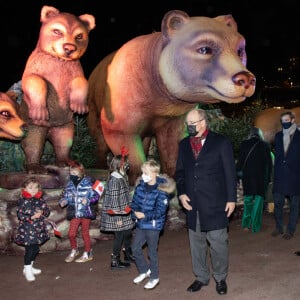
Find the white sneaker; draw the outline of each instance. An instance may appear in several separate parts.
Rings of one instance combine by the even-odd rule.
[[[149,289],[154,289],[159,283],[159,278],[155,279],[150,279],[144,287],[146,289],[151,290]]]
[[[76,249],[72,249],[70,254],[66,257],[65,262],[70,263],[68,262],[72,262],[75,258],[75,257],[79,255],[79,251]]]
[[[93,260],[93,256],[91,251],[89,252],[83,252],[83,255],[79,258],[75,260],[75,262],[82,263]]]
[[[138,284],[142,282],[145,278],[150,277],[151,271],[149,270],[145,273],[143,273],[136,277],[133,281],[133,283]]]
[[[31,264],[29,265],[25,265],[24,267],[24,271],[23,273],[27,281],[30,282],[35,280],[35,277],[32,271],[32,267]]]
[[[42,273],[41,269],[35,268],[33,266],[33,262],[31,262],[32,270],[33,275],[38,275]],[[23,273],[25,276],[25,268],[24,266]]]
[[[34,275],[38,275],[42,273],[42,271],[43,270],[32,267],[32,271]]]

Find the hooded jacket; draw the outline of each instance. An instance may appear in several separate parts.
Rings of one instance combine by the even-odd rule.
[[[94,205],[99,199],[99,195],[92,187],[93,183],[90,177],[86,176],[80,180],[77,186],[70,180],[68,182],[63,192],[62,197],[60,201],[67,200],[67,219],[70,220],[74,218],[84,218],[95,219],[96,215],[95,214]],[[83,199],[87,199],[87,203],[83,205]]]
[[[146,183],[140,178],[137,179],[137,182],[131,205],[132,213],[132,218],[136,223],[136,227],[140,229],[155,230],[162,230],[164,227],[166,219],[166,215],[169,204],[169,201],[172,195],[175,191],[176,187],[175,181],[171,178],[165,175],[157,176],[157,181],[154,186],[150,186]],[[135,211],[144,213],[145,217],[141,219],[137,219],[134,213]]]

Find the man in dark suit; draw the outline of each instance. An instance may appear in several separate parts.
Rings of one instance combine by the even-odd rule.
[[[227,228],[229,223],[228,218],[234,212],[237,195],[237,183],[234,158],[232,146],[229,140],[225,137],[209,129],[206,112],[201,109],[193,109],[186,115],[186,124],[189,135],[180,142],[175,174],[177,186],[177,193],[182,205],[186,211],[193,271],[197,279],[186,290],[190,292],[195,292],[200,290],[202,286],[208,285],[210,278],[210,273],[207,254],[209,245],[213,276],[216,283],[216,290],[218,294],[222,295],[227,293],[227,288],[226,279],[228,271],[228,235]]]
[[[292,238],[296,229],[296,227],[299,215],[300,189],[300,132],[295,122],[295,115],[289,111],[285,111],[281,116],[282,131],[277,132],[275,136],[275,148],[274,177],[273,187],[274,207],[274,213],[276,224],[276,228],[272,233],[273,238],[281,234],[284,239],[288,240]],[[284,204],[287,197],[289,200],[289,219],[286,231],[284,234],[283,226]]]

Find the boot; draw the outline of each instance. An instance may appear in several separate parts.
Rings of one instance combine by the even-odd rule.
[[[41,269],[35,268],[33,267],[34,261],[32,261],[31,264],[32,268],[32,272],[34,275],[38,275],[42,273]]]
[[[36,275],[41,274],[42,271],[39,269],[33,267],[34,261],[31,262],[32,271],[33,275]],[[24,265],[23,273],[25,276],[25,267]]]
[[[113,270],[120,269],[124,269],[130,267],[130,263],[126,262],[122,262],[120,259],[120,255],[116,255],[112,254],[111,257],[111,269]]]
[[[126,249],[124,248],[123,247],[122,251],[124,255],[124,262],[131,263],[131,262],[135,262],[135,258],[133,254],[132,255],[132,251],[131,248]]]
[[[32,266],[30,265],[25,265],[24,267],[25,273],[24,271],[24,275],[26,279],[26,280],[30,282],[35,280],[35,277],[32,271]]]

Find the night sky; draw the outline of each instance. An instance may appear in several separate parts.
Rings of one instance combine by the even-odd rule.
[[[166,12],[173,9],[185,10],[190,16],[202,16],[215,17],[219,15],[231,14],[237,22],[239,32],[246,38],[246,48],[248,59],[248,69],[256,75],[259,83],[263,77],[271,77],[278,64],[287,66],[289,57],[300,56],[300,10],[298,2],[293,0],[277,1],[270,5],[271,1],[244,0],[240,1],[228,0],[178,0],[142,1],[138,4],[133,1],[110,1],[106,2],[97,0],[51,1],[33,0],[35,1],[23,1],[18,4],[14,1],[8,1],[1,5],[1,26],[2,38],[0,91],[5,91],[14,83],[20,80],[28,57],[37,43],[40,25],[40,12],[43,5],[53,6],[60,10],[78,15],[87,13],[94,15],[96,22],[96,28],[91,31],[89,46],[81,61],[87,79],[93,69],[104,56],[117,49],[131,38],[156,31],[160,31],[161,20]]]

